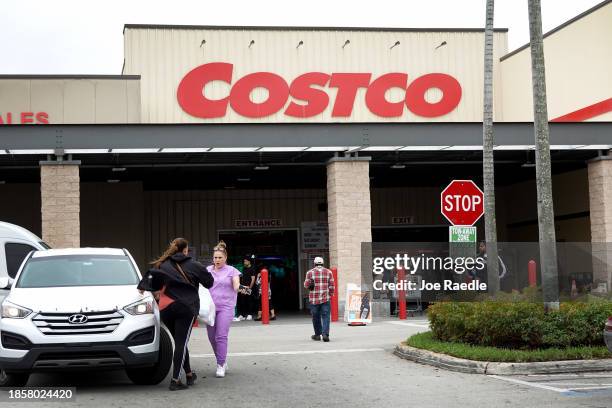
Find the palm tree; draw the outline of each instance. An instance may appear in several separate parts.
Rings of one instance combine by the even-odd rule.
[[[528,0],[533,94],[535,141],[536,171],[538,221],[539,231],[540,260],[542,273],[542,282],[545,310],[557,310],[559,306],[559,296],[557,262],[552,186],[548,118],[545,73],[545,63],[543,45],[541,6],[540,0]]]
[[[484,68],[483,127],[483,172],[485,223],[485,236],[487,252],[487,274],[489,293],[496,293],[499,289],[498,256],[495,204],[494,162],[493,105],[493,59],[494,37],[494,0],[487,0],[486,5]]]

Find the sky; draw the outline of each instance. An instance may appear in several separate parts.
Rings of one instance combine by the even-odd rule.
[[[1,0],[0,5],[0,74],[120,74],[123,61],[123,45],[122,30],[124,24],[170,24],[260,26],[401,27],[410,28],[483,28],[485,21],[485,0],[309,0],[302,2],[287,0],[231,0],[221,1],[199,0]],[[515,49],[529,42],[527,0],[495,0],[495,27],[508,29],[509,50]],[[544,33],[604,0],[541,0]]]

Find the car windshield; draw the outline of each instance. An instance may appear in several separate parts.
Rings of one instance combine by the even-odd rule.
[[[22,288],[89,286],[134,285],[138,284],[138,276],[128,256],[92,255],[80,255],[78,256],[59,256],[35,258],[30,258],[25,265],[17,283],[15,287]]]

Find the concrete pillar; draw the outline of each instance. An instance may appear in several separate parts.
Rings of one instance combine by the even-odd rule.
[[[590,208],[591,239],[594,258],[593,263],[593,280],[594,288],[605,283],[607,292],[612,290],[612,244],[612,200],[612,156],[602,156],[588,162],[588,173]]]
[[[80,187],[79,168],[80,162],[76,161],[40,161],[41,171],[41,203],[42,225],[42,239],[54,248],[80,247]]]
[[[361,284],[361,242],[371,242],[371,212],[369,166],[370,157],[338,157],[330,160],[327,165],[327,188],[329,239],[330,265],[338,267],[338,279],[337,286],[339,290],[340,310],[342,314],[347,283]]]

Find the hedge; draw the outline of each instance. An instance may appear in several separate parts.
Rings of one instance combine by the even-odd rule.
[[[600,346],[604,344],[603,331],[607,318],[612,315],[612,302],[605,300],[592,300],[585,302],[563,302],[558,311],[545,312],[542,304],[526,301],[487,300],[479,302],[436,302],[428,308],[428,315],[432,332],[435,339],[448,342],[457,342],[483,346],[503,347],[517,349],[560,348],[567,347]]]
[[[528,350],[518,349],[500,348],[488,346],[480,346],[462,343],[452,342],[445,342],[434,339],[431,332],[422,332],[414,335],[407,339],[405,344],[414,347],[465,359],[480,361],[507,362],[537,362],[571,360],[598,359],[610,358],[611,354],[606,347],[598,346],[590,346],[559,348],[549,348]]]

